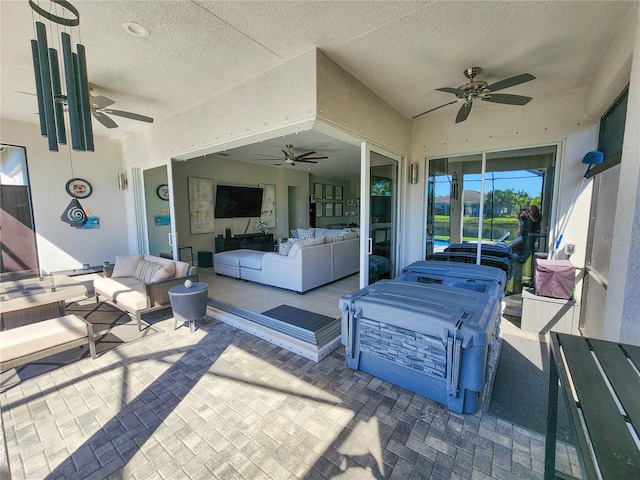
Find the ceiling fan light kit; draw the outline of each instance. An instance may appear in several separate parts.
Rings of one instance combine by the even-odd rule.
[[[500,81],[490,85],[485,81],[475,80],[475,77],[481,73],[482,69],[479,67],[469,67],[462,72],[469,81],[466,83],[456,88],[448,87],[437,88],[436,90],[454,94],[457,99],[429,110],[413,117],[414,119],[443,107],[464,101],[457,114],[455,123],[459,123],[465,121],[469,115],[474,102],[479,100],[510,105],[524,106],[533,98],[527,96],[508,94],[495,94],[494,92],[524,83],[536,79],[533,75],[527,73],[514,76]]]

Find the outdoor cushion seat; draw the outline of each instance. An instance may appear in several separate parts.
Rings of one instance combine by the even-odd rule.
[[[89,344],[91,355],[95,359],[95,347],[93,329],[92,325],[82,318],[76,315],[66,315],[60,317],[18,327],[0,332],[0,341],[2,345],[2,357],[0,363],[0,370],[4,370],[37,360],[74,347]]]
[[[240,266],[244,268],[248,268],[252,269],[261,270],[262,268],[262,258],[267,252],[258,251],[254,251],[252,255],[248,255],[240,257]]]

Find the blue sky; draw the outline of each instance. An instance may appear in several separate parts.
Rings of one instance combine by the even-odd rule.
[[[500,190],[512,189],[516,191],[523,190],[528,193],[531,198],[535,198],[541,194],[543,177],[531,172],[524,170],[519,171],[493,172],[493,188]],[[465,189],[480,190],[480,174],[469,174],[465,176]],[[436,184],[435,191],[436,197],[450,194],[450,187],[449,183],[443,175]],[[491,192],[492,188],[491,173],[487,173],[485,179],[485,193]]]

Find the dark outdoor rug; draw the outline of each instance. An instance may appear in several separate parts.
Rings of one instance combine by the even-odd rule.
[[[513,336],[503,335],[501,352],[488,410],[490,414],[520,426],[544,435],[546,431],[549,369],[549,354],[547,345],[534,340]],[[569,426],[564,401],[560,395],[558,410],[558,440],[570,443],[574,441]]]
[[[73,314],[83,317],[93,325],[96,347],[96,356],[124,344],[144,339],[160,332],[150,324],[154,323],[152,322],[174,317],[170,307],[143,315],[143,331],[138,331],[137,322],[124,312],[104,302],[96,303],[94,299],[88,299],[66,305],[66,314]],[[80,347],[58,353],[31,363],[14,368],[0,374],[0,388],[5,389],[25,380],[51,371],[90,356],[88,344]]]

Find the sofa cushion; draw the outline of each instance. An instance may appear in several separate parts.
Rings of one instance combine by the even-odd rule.
[[[116,303],[125,307],[131,311],[139,311],[147,308],[147,300],[145,294],[145,288],[143,282],[132,277],[125,277],[116,279],[108,278],[96,278],[94,281],[94,289],[104,295],[114,300]]]
[[[311,239],[300,240],[294,243],[289,253],[288,257],[295,257],[299,250],[305,247],[320,245],[324,244],[324,238],[309,238]]]
[[[172,262],[168,264],[161,267],[154,275],[151,280],[152,283],[172,278],[175,276],[176,269],[175,262]]]
[[[262,257],[268,252],[257,251],[252,255],[245,256],[240,259],[240,267],[247,268],[257,270],[262,270]]]
[[[347,232],[343,234],[343,235],[346,241],[347,240],[352,239],[359,238],[359,233],[357,232]]]
[[[342,235],[330,235],[332,236],[327,236],[323,237],[325,241],[325,243],[332,243],[345,240],[345,237]]]
[[[111,276],[112,278],[129,277],[134,277],[136,270],[138,264],[143,257],[143,255],[139,254],[138,255],[120,256],[116,256],[116,260],[113,271]]]
[[[158,271],[163,269],[163,266],[158,263],[148,261],[143,259],[139,262],[135,272],[134,278],[143,282],[144,283],[151,283],[154,276]]]

